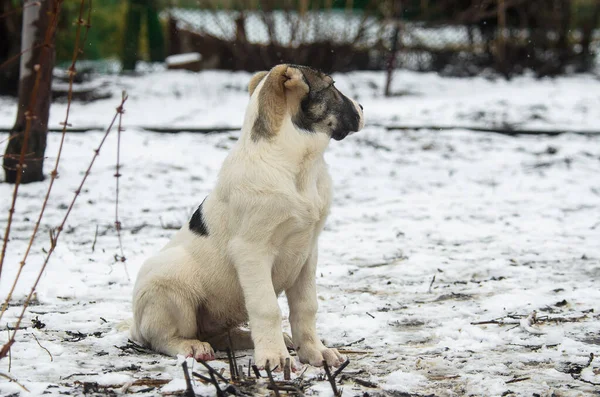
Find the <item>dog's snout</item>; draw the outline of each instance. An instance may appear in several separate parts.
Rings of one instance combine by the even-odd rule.
[[[362,104],[359,104],[359,106],[361,109],[362,111],[363,109],[363,108]]]

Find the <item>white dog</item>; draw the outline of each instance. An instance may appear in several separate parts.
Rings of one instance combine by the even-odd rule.
[[[323,155],[331,138],[339,140],[361,129],[364,123],[362,106],[340,93],[331,77],[308,67],[284,64],[254,75],[248,86],[250,97],[240,138],[224,162],[215,188],[204,200],[188,222],[160,252],[147,260],[139,272],[133,295],[134,324],[131,331],[133,338],[159,352],[174,356],[179,354],[205,360],[214,359],[213,349],[225,348],[230,337],[234,349],[255,349],[255,363],[262,368],[267,364],[283,368],[287,357],[295,368],[286,346],[295,348],[300,362],[320,366],[324,360],[334,367],[344,361],[337,350],[323,345],[316,333],[317,300],[315,278],[317,259],[317,241],[329,211],[331,199],[331,181]],[[289,303],[292,340],[282,333],[280,308],[276,297],[284,290]],[[249,321],[250,332],[236,328]]]

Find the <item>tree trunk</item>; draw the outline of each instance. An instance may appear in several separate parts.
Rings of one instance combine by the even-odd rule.
[[[128,9],[126,17],[126,21],[125,30],[123,50],[121,58],[122,60],[122,69],[126,71],[135,71],[136,63],[139,58],[138,54],[139,46],[139,38],[141,30],[142,16],[144,6],[144,2],[140,0],[128,0]]]
[[[581,72],[587,72],[593,69],[594,54],[592,50],[593,36],[594,30],[600,21],[600,0],[597,0],[593,10],[583,25],[582,31],[581,48],[582,46],[578,71]]]
[[[55,63],[54,39],[56,26],[48,26],[56,23],[60,0],[46,0],[36,5],[25,7],[23,11],[22,39],[21,48],[23,54],[20,60],[20,69],[18,111],[16,121],[10,135],[3,162],[6,182],[14,184],[17,180],[20,160],[23,156],[23,167],[20,173],[20,183],[29,183],[43,180],[43,166],[51,96],[52,71]],[[29,124],[29,134],[25,133]]]
[[[387,66],[386,85],[385,83],[384,95],[387,97],[391,96],[391,84],[395,68],[396,68],[396,61],[398,50],[398,42],[400,31],[400,19],[402,15],[402,0],[393,0],[392,3],[393,10],[392,11],[392,17],[394,22],[394,26],[392,38],[391,49],[388,60]]]
[[[11,62],[10,59],[17,57],[21,47],[21,25],[20,12],[14,4],[12,0],[0,0],[0,15],[5,15],[0,18],[0,64],[3,64],[0,68],[0,95],[4,95],[17,96],[18,89],[19,63],[15,61]]]

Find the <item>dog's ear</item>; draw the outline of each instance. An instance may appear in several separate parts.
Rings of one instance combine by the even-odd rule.
[[[288,102],[294,102],[294,106],[297,106],[299,99],[309,92],[309,87],[305,80],[301,71],[297,68],[289,66],[285,64],[274,66],[267,74],[260,77],[258,72],[252,79],[249,86],[250,90],[255,79],[259,82],[265,79],[258,98],[258,113],[252,131],[252,140],[257,141],[263,138],[268,139],[276,135],[281,127],[288,106]]]
[[[286,102],[284,84],[288,79],[285,75],[288,66],[283,64],[276,66],[269,71],[267,75],[262,77],[264,80],[263,86],[258,94],[258,112],[252,130],[251,136],[254,141],[258,141],[262,139],[269,139],[277,134],[282,124],[286,109]]]
[[[268,73],[267,71],[261,71],[256,73],[255,73],[248,84],[248,92],[251,97],[256,88],[262,80]]]
[[[285,76],[287,80],[284,83],[285,88],[291,93],[293,93],[299,96],[303,96],[309,93],[310,89],[308,85],[305,80],[303,73],[297,68],[290,66],[286,69]]]

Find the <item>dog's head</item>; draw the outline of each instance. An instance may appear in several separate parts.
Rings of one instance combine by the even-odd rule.
[[[256,141],[265,138],[269,138],[277,134],[286,115],[290,116],[292,122],[297,129],[311,133],[324,133],[336,140],[341,140],[351,133],[359,131],[364,125],[362,106],[355,101],[345,96],[335,87],[333,79],[329,76],[317,70],[305,66],[282,64],[275,67],[268,72],[258,72],[252,78],[248,86],[251,97],[257,95],[258,111],[252,130],[252,139]]]

